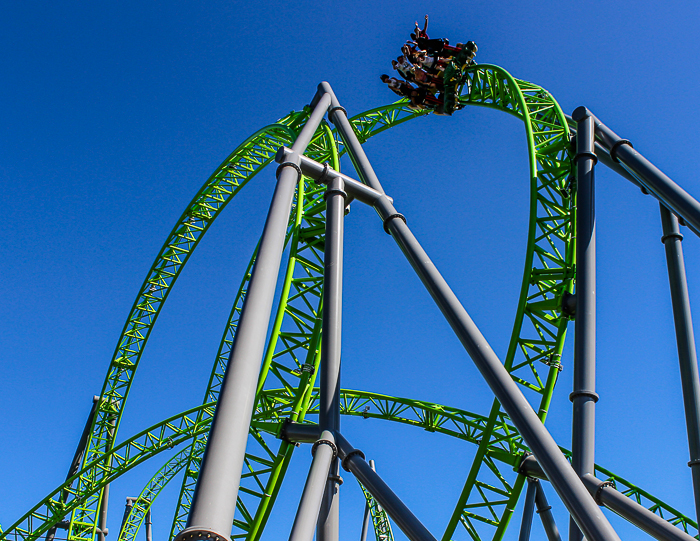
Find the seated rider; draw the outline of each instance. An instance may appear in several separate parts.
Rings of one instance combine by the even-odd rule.
[[[415,88],[408,83],[384,74],[379,77],[384,83],[388,85],[389,89],[398,95],[402,97],[410,97],[411,93]]]
[[[411,63],[423,69],[432,75],[440,75],[439,72],[444,71],[447,61],[436,55],[428,55],[427,52],[405,44],[402,48],[404,55]]]
[[[409,96],[408,95],[409,101],[408,107],[413,110],[422,111],[426,109],[431,109],[435,114],[443,115],[444,105],[442,99],[433,95],[424,88],[418,88],[413,90]]]
[[[413,41],[407,43],[415,43],[419,48],[424,50],[428,53],[445,59],[449,59],[461,51],[463,47],[463,43],[458,43],[454,46],[449,46],[449,40],[445,38],[438,38],[430,39],[427,33],[428,21],[428,16],[426,14],[424,28],[420,29],[416,21],[414,32],[410,36]]]
[[[414,32],[410,34],[410,36],[414,43],[421,49],[426,51],[430,54],[434,54],[443,57],[453,56],[450,54],[442,54],[446,46],[449,47],[449,40],[441,38],[431,39],[429,38],[427,33],[428,21],[428,15],[426,15],[423,29],[420,29],[416,21]]]
[[[394,69],[398,71],[401,76],[406,80],[410,82],[414,80],[415,78],[414,74],[415,70],[415,66],[412,64],[402,55],[397,58],[397,60],[392,60],[392,65]]]
[[[433,92],[436,90],[440,91],[444,89],[444,84],[442,80],[429,74],[424,70],[420,68],[415,68],[413,73],[414,77],[414,81],[419,85]]]

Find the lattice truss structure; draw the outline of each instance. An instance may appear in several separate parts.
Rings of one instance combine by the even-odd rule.
[[[550,93],[534,84],[516,79],[500,67],[485,64],[468,68],[462,83],[461,104],[495,108],[523,121],[529,152],[530,216],[525,268],[514,327],[506,355],[494,375],[484,374],[491,385],[502,376],[524,397],[540,433],[523,425],[524,415],[497,394],[489,413],[481,415],[443,405],[343,388],[334,398],[328,382],[319,378],[334,352],[328,352],[328,281],[325,267],[338,239],[328,238],[331,200],[348,194],[381,210],[385,229],[395,238],[448,318],[459,319],[428,271],[411,260],[410,232],[374,178],[360,145],[377,134],[425,114],[409,108],[405,100],[348,118],[328,86],[321,85],[313,105],[292,113],[247,138],[208,179],[180,217],[147,274],[122,331],[103,386],[68,478],[0,535],[0,540],[25,541],[55,536],[57,527],[66,529],[69,541],[104,539],[101,512],[110,482],[146,461],[155,472],[125,516],[117,538],[122,541],[135,539],[150,509],[165,486],[174,479],[181,484],[169,539],[204,539],[207,526],[214,536],[257,541],[262,535],[298,441],[323,440],[332,451],[329,459],[356,473],[367,501],[366,521],[378,541],[393,541],[392,520],[412,539],[435,539],[415,526],[415,516],[392,503],[390,489],[364,468],[363,457],[339,433],[326,442],[320,432],[335,426],[325,409],[329,403],[342,415],[387,420],[454,437],[477,447],[463,490],[440,539],[502,540],[525,485],[537,477],[550,478],[559,494],[572,492],[564,501],[589,539],[616,539],[606,530],[586,530],[591,506],[606,505],[660,539],[690,539],[698,533],[695,520],[601,466],[571,472],[579,486],[557,477],[562,466],[543,451],[541,434],[561,366],[566,331],[580,305],[577,271],[577,214],[581,212],[577,194],[583,179],[578,164],[599,158],[661,200],[673,212],[665,216],[670,228],[678,216],[694,231],[700,230],[700,206],[635,166],[630,144],[604,128],[589,155],[572,136],[575,128],[582,140],[582,122],[566,117]],[[213,460],[207,446],[227,368],[234,352],[261,251],[266,249],[264,237],[251,257],[228,319],[201,404],[126,439],[118,438],[120,421],[148,338],[175,282],[205,233],[231,200],[275,160],[283,162],[276,174],[294,178],[293,198],[281,244],[288,255],[280,271],[283,278],[269,339],[264,345],[250,414],[244,420],[248,436],[230,532],[190,521],[203,481],[202,469]],[[363,183],[340,174],[340,157],[348,152]],[[479,340],[467,323],[450,321],[471,355],[469,340]],[[329,510],[314,500],[311,473],[302,500],[322,516]],[[332,464],[323,469],[319,443],[312,468],[321,467],[324,487],[332,485]],[[318,539],[334,539],[328,527],[319,529]],[[569,451],[556,449],[562,460],[576,460]],[[163,464],[160,452],[176,448]],[[532,512],[535,489],[524,506]],[[579,479],[587,475],[590,496]],[[664,234],[673,241],[678,235],[670,229]],[[295,148],[306,137],[305,149]]]

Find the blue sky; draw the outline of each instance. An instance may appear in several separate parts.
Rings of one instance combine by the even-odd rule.
[[[0,243],[0,296],[3,300],[0,329],[1,524],[6,527],[63,480],[94,394],[98,394],[120,330],[148,269],[181,211],[215,168],[247,135],[310,102],[319,81],[328,80],[350,115],[393,101],[394,96],[379,83],[414,23],[430,12],[430,34],[478,44],[477,62],[496,64],[551,91],[567,113],[584,104],[695,197],[700,197],[695,155],[700,144],[695,109],[698,100],[697,33],[700,9],[696,2],[592,2],[570,3],[444,2],[434,7],[421,2],[287,3],[213,2],[124,2],[114,4],[83,2],[22,2],[7,6],[0,27],[0,167],[5,235]],[[427,117],[406,124],[370,141],[365,148],[385,188],[499,355],[504,355],[513,320],[522,271],[527,219],[527,166],[524,130],[514,117],[471,107],[449,118]],[[680,386],[657,203],[625,181],[598,168],[598,388],[597,461],[692,516],[693,505]],[[491,399],[487,388],[374,213],[355,204],[347,220],[343,386],[432,401],[486,414]],[[210,230],[173,290],[146,349],[119,434],[121,438],[199,403],[232,301],[260,231],[275,178],[270,170],[238,197]],[[474,450],[441,437],[380,423],[343,421],[349,438],[377,461],[379,470],[435,535],[441,535]],[[310,456],[299,450],[266,539],[287,535]],[[565,363],[547,425],[560,444],[570,445],[571,333]],[[113,484],[110,529],[117,532],[125,496],[134,496],[158,466],[151,464]],[[362,508],[354,481],[343,486],[343,540],[358,538]],[[700,307],[700,241],[689,233],[684,244],[692,306]],[[168,535],[174,489],[153,510],[157,538]],[[635,536],[620,520],[612,519],[622,535]],[[556,507],[559,526],[566,527],[565,511]],[[539,525],[532,538],[544,538]]]

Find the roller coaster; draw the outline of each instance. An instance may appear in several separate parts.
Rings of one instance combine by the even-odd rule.
[[[151,467],[154,475],[127,507],[116,541],[132,541],[143,527],[150,541],[150,508],[170,481],[182,483],[169,534],[174,540],[261,540],[295,449],[313,446],[314,457],[289,539],[338,540],[339,467],[356,476],[367,502],[362,538],[373,528],[377,541],[391,541],[398,526],[410,540],[436,540],[341,432],[342,415],[387,420],[456,438],[475,448],[473,463],[440,539],[502,540],[509,526],[519,529],[519,539],[528,540],[536,507],[549,540],[562,539],[544,493],[560,498],[570,513],[569,539],[619,540],[599,506],[607,507],[656,539],[692,539],[699,533],[696,520],[594,461],[595,369],[595,234],[594,167],[599,161],[659,200],[677,333],[696,506],[700,501],[700,388],[682,255],[680,225],[700,233],[700,204],[583,107],[567,117],[550,93],[536,84],[516,79],[500,67],[484,64],[467,68],[459,107],[480,106],[505,112],[524,122],[529,160],[530,211],[524,274],[507,356],[498,358],[409,229],[408,222],[385,193],[361,144],[389,129],[429,113],[409,108],[406,99],[349,117],[328,84],[321,83],[311,104],[257,131],[237,147],[202,186],[177,221],[148,272],[125,323],[65,481],[0,533],[0,541],[66,538],[71,541],[105,541],[109,484],[137,466]],[[341,339],[343,220],[349,203],[372,205],[495,394],[492,408],[483,415],[429,402],[339,387]],[[257,175],[276,166],[277,184],[264,230],[238,289],[200,406],[176,414],[128,438],[120,438],[119,427],[133,380],[152,330],[173,286],[210,226],[242,189],[253,190]],[[544,426],[564,357],[564,342],[569,324],[575,325],[572,450],[557,445]],[[347,153],[360,180],[340,172],[340,157]],[[525,498],[522,519],[512,517],[520,498]]]

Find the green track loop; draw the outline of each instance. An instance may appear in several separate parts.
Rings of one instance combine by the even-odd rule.
[[[141,492],[138,503],[132,510],[119,539],[134,539],[149,507],[156,499],[162,490],[184,465],[184,457],[189,455],[189,442],[209,430],[214,403],[207,403],[169,418],[139,433],[116,446],[108,456],[114,466],[109,473],[86,489],[86,493],[78,494],[69,488],[77,476],[90,474],[88,470],[103,468],[102,460],[87,465],[75,476],[60,485],[23,517],[0,535],[0,539],[15,541],[37,539],[90,495],[99,493],[104,485],[115,480],[135,467],[167,451],[183,446],[183,450],[171,457],[156,473]],[[486,429],[490,421],[487,417],[459,409],[423,401],[394,397],[362,391],[341,390],[341,414],[369,419],[390,421],[456,438],[470,444],[479,445],[486,436]],[[697,534],[697,524],[690,518],[623,478],[597,465],[595,472],[600,479],[614,482],[618,490],[692,535]],[[293,408],[286,389],[263,391],[254,415],[251,432],[273,436],[279,433],[282,423],[291,415]],[[512,425],[504,417],[496,424],[499,431],[510,436],[490,444],[489,453],[504,470],[510,470],[517,465],[521,454],[528,451]],[[318,414],[318,390],[309,395],[308,415],[315,418]],[[69,493],[64,504],[59,503],[61,496],[67,489]],[[193,451],[197,459],[203,451],[203,445]],[[197,418],[205,419],[198,425]],[[568,457],[569,451],[561,449]]]
[[[185,526],[204,446],[256,254],[251,260],[234,302],[204,396],[204,405],[116,446],[119,425],[132,381],[151,330],[170,291],[199,241],[232,198],[272,161],[278,147],[291,144],[308,117],[308,109],[293,113],[249,137],[227,158],[202,187],[177,222],[146,277],[127,320],[110,363],[81,471],[2,534],[0,539],[33,539],[70,514],[69,541],[93,540],[103,486],[132,467],[174,445],[187,442],[187,446],[163,466],[145,489],[119,538],[130,539],[156,495],[177,471],[185,470],[170,539]],[[567,320],[562,313],[562,297],[573,291],[575,210],[570,183],[569,132],[563,112],[550,94],[537,85],[516,79],[500,67],[485,64],[468,68],[461,103],[498,109],[523,120],[529,154],[530,218],[522,287],[505,365],[544,422],[560,367]],[[259,540],[295,447],[275,438],[277,423],[284,417],[303,422],[313,406],[313,387],[319,361],[324,234],[323,188],[301,178],[287,233],[289,252],[284,281],[271,336],[262,366],[254,423],[251,428],[232,539]],[[486,418],[440,406],[346,390],[342,413],[356,415],[355,405],[361,403],[374,407],[378,413],[365,414],[444,432],[479,446],[466,483],[442,538],[446,541],[466,534],[473,539],[502,539],[525,480],[512,470],[527,448],[496,400]],[[350,121],[361,142],[392,127],[419,116],[402,101],[354,116]],[[339,158],[345,151],[338,135],[324,122],[315,135],[305,155],[339,169]],[[614,478],[623,491],[687,530],[696,527],[693,521],[605,470],[597,469],[602,476]],[[376,535],[380,534],[382,520],[373,514]],[[65,503],[55,494],[68,493]],[[401,417],[411,411],[414,417]]]

